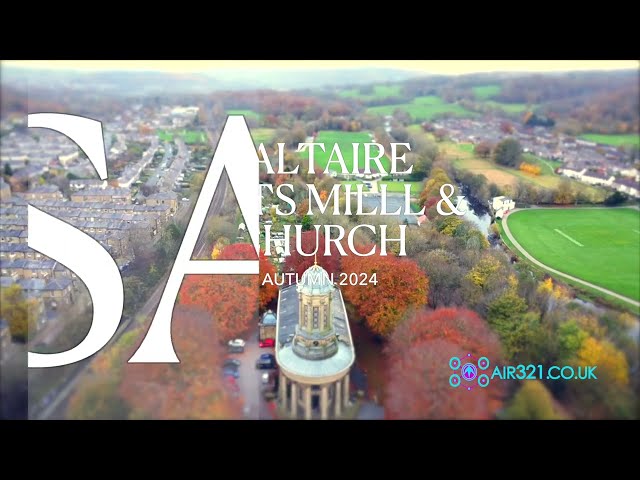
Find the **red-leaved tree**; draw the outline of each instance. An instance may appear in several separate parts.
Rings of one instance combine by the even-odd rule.
[[[322,266],[329,274],[333,273],[336,278],[340,271],[341,255],[334,243],[332,243],[329,251],[330,255],[326,256],[324,254],[325,236],[318,232],[318,252],[316,256],[318,265]],[[285,259],[284,272],[295,272],[301,277],[304,271],[314,265],[314,256],[304,256],[299,253],[296,248],[296,240],[293,236],[290,241],[290,255]],[[302,232],[300,241],[302,249],[306,254],[314,251],[316,247],[316,230]]]
[[[373,255],[367,257],[349,256],[342,258],[342,269],[349,279],[349,274],[354,273],[361,279],[360,274],[365,274],[369,280],[375,272],[378,285],[370,284],[366,286],[358,285],[346,285],[341,287],[345,300],[352,304],[364,319],[369,329],[378,335],[387,336],[391,334],[396,326],[411,308],[418,308],[427,304],[429,281],[426,275],[413,260],[402,258],[391,255],[387,256]],[[361,251],[369,251],[368,247]]]
[[[172,325],[172,338],[176,352],[180,360],[180,364],[127,364],[123,369],[123,378],[119,390],[120,394],[130,407],[133,418],[170,419],[226,419],[241,418],[241,400],[232,398],[223,384],[222,367],[224,352],[221,346],[218,331],[208,312],[196,307],[179,305],[174,310]]]
[[[264,279],[268,276],[274,281],[277,270],[261,248],[258,258],[260,271],[257,282],[251,277],[241,276],[243,280],[248,279],[253,284],[257,283],[259,290],[259,305],[261,309],[264,309],[270,301],[276,297],[278,293],[278,287],[271,282],[264,283]],[[238,243],[225,246],[218,258],[220,260],[255,260],[256,256],[254,248],[251,244],[245,243]]]
[[[471,392],[461,386],[455,388],[449,384],[449,377],[455,373],[449,366],[450,358],[456,356],[465,364],[465,358],[470,358],[475,365],[480,357],[487,357],[491,363],[486,371],[490,378],[494,367],[501,363],[501,348],[499,340],[482,318],[472,311],[460,308],[444,308],[431,311],[425,310],[415,312],[397,327],[390,339],[385,350],[389,364],[385,411],[388,418],[401,419],[481,419],[492,418],[502,404],[505,390],[502,380],[494,380],[485,388],[475,385]]]
[[[187,275],[179,292],[179,303],[185,305],[192,305],[200,307],[209,313],[211,321],[215,324],[223,339],[230,339],[246,332],[250,326],[258,307],[259,290],[257,283],[257,275],[253,281],[248,275]]]

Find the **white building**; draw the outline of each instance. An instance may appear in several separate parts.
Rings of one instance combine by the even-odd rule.
[[[491,202],[491,206],[493,210],[496,219],[502,218],[507,212],[515,208],[515,202],[514,200],[504,196],[498,196],[492,198]]]

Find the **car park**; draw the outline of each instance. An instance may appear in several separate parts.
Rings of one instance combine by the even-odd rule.
[[[241,339],[233,339],[235,340],[230,340],[228,343],[228,351],[231,353],[240,353],[244,352],[245,345],[245,341]]]
[[[275,345],[275,339],[271,338],[267,338],[265,339],[260,341],[259,343],[259,347],[262,348],[273,348]]]
[[[234,367],[239,368],[241,364],[240,360],[231,358],[227,358],[229,359],[225,359],[224,363],[224,367],[230,366]]]
[[[276,363],[275,358],[273,354],[261,354],[256,363],[256,369],[272,369],[276,368]]]

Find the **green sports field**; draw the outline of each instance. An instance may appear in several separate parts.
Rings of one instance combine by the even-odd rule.
[[[536,209],[516,211],[508,216],[508,225],[511,232],[523,248],[536,259],[548,266],[633,299],[640,300],[640,211],[631,208],[601,209],[575,208],[577,209]]]
[[[359,143],[358,160],[360,168],[364,168],[364,143],[372,143],[369,133],[363,132],[320,131],[315,139],[315,143],[323,143],[325,147],[325,152],[322,152],[317,146],[315,149],[315,162],[314,167],[324,170],[329,160],[335,144],[338,144],[344,160],[346,168],[351,172],[353,168],[354,157],[352,143]],[[380,161],[387,172],[390,170],[390,162],[387,156],[383,156]],[[329,169],[339,172],[341,169],[339,163],[332,161]],[[300,151],[301,158],[308,159],[308,151]],[[374,157],[377,152],[376,147],[372,147],[371,152]],[[375,163],[371,162],[372,171],[377,170]],[[332,160],[336,160],[337,156],[335,154]]]
[[[467,110],[463,107],[456,103],[448,103],[439,97],[435,96],[416,97],[411,103],[390,105],[386,105],[371,107],[366,110],[369,113],[380,115],[393,115],[397,108],[406,112],[416,121],[431,120],[439,116],[446,114],[454,116],[463,116],[472,117],[476,114]]]
[[[622,146],[627,146],[640,145],[640,136],[636,134],[613,134],[609,135],[603,134],[582,134],[580,138],[601,144],[609,145],[617,147]]]
[[[260,118],[260,114],[252,110],[246,109],[231,109],[226,111],[227,115],[244,115],[247,119],[251,118],[257,120]]]
[[[207,143],[208,139],[206,133],[202,131],[187,130],[183,129],[176,131],[162,130],[158,130],[157,133],[158,136],[161,141],[172,141],[176,135],[182,138],[186,144],[202,144]]]

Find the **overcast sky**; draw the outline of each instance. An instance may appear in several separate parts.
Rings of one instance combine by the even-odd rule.
[[[28,60],[26,61],[2,61],[2,65],[46,69],[66,69],[94,71],[122,70],[135,71],[161,71],[179,73],[191,73],[214,70],[220,68],[245,69],[325,69],[379,67],[393,68],[426,73],[452,75],[485,72],[547,72],[589,70],[605,70],[638,69],[640,65],[639,60],[445,60],[310,60],[45,60]]]

